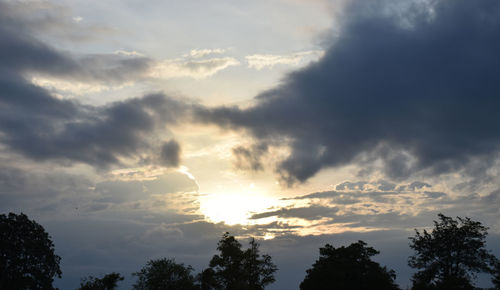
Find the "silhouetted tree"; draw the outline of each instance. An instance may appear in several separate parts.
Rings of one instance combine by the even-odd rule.
[[[492,266],[497,263],[497,259],[489,251],[485,249],[485,239],[487,235],[487,228],[483,226],[480,222],[474,221],[467,217],[463,218],[457,217],[457,220],[438,213],[439,221],[434,221],[434,229],[430,233],[425,230],[421,234],[417,229],[415,237],[410,237],[410,247],[417,253],[409,258],[408,264],[412,267],[421,270],[413,275],[413,289],[473,289],[472,280],[476,277],[476,273],[481,272],[491,273],[493,271]]]
[[[199,284],[200,290],[206,290],[217,289],[218,287],[218,283],[216,279],[215,278],[215,273],[213,269],[211,268],[207,268],[197,275],[197,279]]]
[[[277,270],[277,267],[272,263],[272,259],[269,255],[265,254],[261,256],[259,253],[259,245],[253,237],[249,243],[250,247],[244,253],[243,258],[243,266],[244,270],[248,277],[248,281],[249,289],[264,289],[265,286],[274,282],[275,282],[274,274]]]
[[[0,214],[0,289],[54,289],[52,285],[54,277],[61,277],[61,271],[59,265],[60,261],[60,257],[54,254],[54,245],[49,236],[41,225],[34,221],[29,219],[25,214],[19,214],[9,213],[9,215]]]
[[[399,289],[394,283],[395,272],[386,268],[371,260],[371,257],[380,253],[371,247],[367,247],[366,243],[362,241],[355,242],[347,247],[336,248],[326,243],[325,247],[320,248],[320,257],[307,272],[306,276],[300,285],[301,290],[352,289],[360,290],[367,289]]]
[[[82,279],[82,281],[78,290],[113,290],[117,287],[117,283],[120,281],[124,280],[124,276],[123,278],[119,273],[114,273],[114,272],[104,276],[103,278],[97,278],[92,276]]]
[[[218,243],[217,249],[221,253],[218,255],[214,255],[210,262],[210,267],[213,271],[211,278],[208,271],[205,277],[205,281],[211,281],[216,283],[213,285],[207,285],[210,283],[205,283],[206,287],[212,287],[204,289],[212,289],[243,290],[248,289],[257,290],[264,289],[265,286],[275,281],[274,274],[277,270],[276,266],[274,265],[270,256],[266,254],[261,256],[259,252],[259,245],[253,238],[250,242],[250,248],[244,251],[241,249],[241,245],[234,237],[229,235],[229,233],[225,233],[222,238]]]
[[[183,289],[185,290],[198,289],[197,285],[195,285],[195,279],[191,273],[194,269],[190,266],[185,266],[181,263],[177,263],[173,260],[163,258],[165,259],[151,260],[138,272],[132,274],[138,277],[136,284],[133,285],[133,289],[144,290],[172,290]]]
[[[500,289],[500,261],[497,261],[494,269],[494,273],[493,276],[492,281],[495,287],[495,289]]]
[[[227,233],[226,232],[218,243],[217,249],[221,253],[218,255],[214,255],[209,264],[210,268],[212,268],[214,272],[214,277],[217,282],[218,288],[237,289],[243,286],[245,274],[243,270],[243,252],[241,249],[241,244],[232,236]]]

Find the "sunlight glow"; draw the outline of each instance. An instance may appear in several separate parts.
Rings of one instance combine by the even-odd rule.
[[[234,225],[239,224],[243,225],[262,224],[272,222],[274,218],[261,219],[255,220],[249,218],[256,212],[261,212],[278,205],[280,201],[276,198],[271,197],[257,190],[255,185],[251,184],[246,190],[240,190],[232,192],[214,193],[205,194],[200,197],[200,205],[201,211],[209,221],[217,223],[219,222],[223,222],[228,225]]]

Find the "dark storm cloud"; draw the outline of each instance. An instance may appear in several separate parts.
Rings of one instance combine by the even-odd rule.
[[[200,118],[230,129],[246,129],[262,142],[274,138],[288,138],[291,149],[290,156],[277,165],[277,172],[290,184],[296,181],[303,182],[325,167],[338,166],[367,159],[373,161],[379,158],[384,161],[386,173],[394,178],[404,178],[418,170],[430,175],[460,170],[467,164],[477,159],[492,160],[500,145],[500,132],[497,127],[500,122],[500,2],[495,0],[474,1],[458,0],[454,1],[435,1],[425,4],[413,4],[403,13],[386,13],[393,1],[354,1],[348,9],[344,24],[332,46],[321,60],[300,71],[290,74],[281,85],[258,96],[256,106],[246,109],[224,107],[200,112]]]
[[[46,90],[33,84],[25,79],[25,74],[33,72],[82,81],[113,83],[126,81],[140,75],[147,67],[148,60],[141,58],[125,58],[115,55],[99,55],[72,57],[68,54],[58,51],[34,37],[30,26],[23,22],[24,18],[15,14],[16,9],[10,9],[13,3],[0,2],[0,110],[0,141],[11,150],[35,160],[53,159],[82,162],[103,167],[119,162],[119,157],[132,157],[139,151],[150,146],[146,136],[161,124],[173,123],[184,113],[185,104],[168,98],[160,94],[153,94],[143,97],[114,103],[101,107],[97,107],[81,104],[75,101],[57,99]]]
[[[3,112],[0,116],[0,141],[13,151],[35,160],[58,159],[64,161],[77,161],[103,167],[120,162],[119,157],[134,157],[139,151],[150,147],[145,135],[152,132],[158,124],[173,123],[182,111],[183,105],[160,94],[149,95],[141,98],[114,103],[104,107],[97,107],[85,106],[71,101],[55,99],[42,89],[27,83],[22,80],[5,82],[4,77],[0,82],[0,106]]]
[[[169,140],[171,141],[165,142],[161,148],[160,158],[163,165],[167,167],[178,167],[180,163],[180,160],[181,148],[178,142],[174,140]]]

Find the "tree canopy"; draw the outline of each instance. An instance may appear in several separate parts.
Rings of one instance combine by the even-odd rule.
[[[132,274],[137,277],[136,284],[133,285],[133,289],[142,290],[171,290],[184,289],[186,290],[197,289],[194,276],[190,273],[194,270],[191,266],[186,266],[181,263],[176,263],[175,260],[162,258],[164,259],[151,260],[138,272]]]
[[[250,240],[250,247],[246,250],[241,249],[242,245],[232,236],[226,232],[218,243],[217,250],[221,253],[214,255],[209,264],[210,268],[202,272],[201,277],[201,286],[205,289],[221,289],[234,290],[238,289],[243,290],[261,290],[267,285],[275,282],[274,274],[277,270],[276,266],[274,265],[270,256],[266,254],[261,255],[259,251],[259,244],[253,239]]]
[[[34,221],[29,219],[25,214],[19,214],[9,213],[7,217],[5,214],[0,215],[0,289],[54,289],[52,284],[55,277],[61,277],[62,273],[59,264],[61,258],[54,253],[54,245],[50,237],[41,225]]]
[[[399,289],[394,283],[395,272],[386,268],[371,260],[372,256],[379,254],[373,247],[367,247],[366,243],[361,240],[346,247],[336,248],[326,243],[325,247],[320,248],[320,257],[307,272],[306,276],[300,285],[300,290],[347,289],[355,289],[359,290],[368,289]]]
[[[495,289],[500,289],[500,261],[497,261],[494,269],[494,273],[492,279],[493,284],[495,287]]]
[[[113,290],[117,287],[117,283],[125,278],[118,273],[113,272],[104,276],[103,278],[98,278],[91,276],[88,277],[83,279],[80,285],[80,286],[79,290]]]
[[[459,217],[456,220],[439,213],[439,221],[434,221],[434,228],[430,233],[425,229],[422,233],[415,229],[416,235],[410,238],[410,247],[415,251],[414,255],[410,257],[408,262],[410,266],[420,270],[413,275],[413,289],[473,289],[472,280],[476,277],[476,273],[483,272],[489,273],[493,272],[493,268],[497,263],[497,259],[486,248],[486,244],[485,239],[487,235],[487,228],[483,226],[480,222],[474,221],[467,217],[463,218]]]

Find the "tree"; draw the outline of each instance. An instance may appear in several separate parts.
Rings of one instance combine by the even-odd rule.
[[[485,247],[485,239],[487,235],[487,228],[483,226],[480,222],[474,221],[467,217],[463,218],[457,216],[457,220],[438,213],[439,221],[434,221],[434,229],[430,233],[425,230],[421,234],[417,229],[415,237],[410,237],[410,247],[417,253],[409,258],[408,264],[412,267],[421,270],[413,275],[413,289],[473,289],[472,280],[476,277],[476,273],[483,272],[490,273],[493,271],[492,267],[497,263],[497,259]]]
[[[250,242],[250,248],[244,251],[241,248],[241,244],[232,236],[226,232],[218,243],[217,249],[221,253],[218,255],[214,255],[210,262],[210,266],[211,272],[206,272],[201,284],[206,286],[206,289],[224,289],[231,290],[242,289],[261,290],[267,285],[275,282],[274,274],[277,270],[276,266],[274,265],[270,256],[266,254],[260,256],[259,249],[259,244],[252,238]],[[212,281],[212,284],[207,282]]]
[[[191,273],[194,269],[190,266],[185,266],[181,263],[176,263],[175,260],[168,259],[162,258],[164,259],[151,260],[138,272],[132,274],[138,277],[136,284],[133,285],[133,289],[142,290],[169,290],[186,289],[184,290],[198,289],[195,283],[195,278]]]
[[[355,242],[347,247],[336,248],[326,243],[325,247],[320,248],[320,257],[307,272],[306,276],[300,285],[300,290],[341,289],[355,289],[359,290],[368,289],[399,289],[394,283],[395,272],[386,268],[371,260],[371,257],[380,253],[371,247],[367,247],[366,243],[362,241]]]
[[[495,287],[495,289],[500,289],[500,261],[497,261],[495,264],[494,272],[492,280],[493,284]]]
[[[272,262],[272,258],[266,254],[261,256],[259,253],[259,245],[253,237],[249,243],[251,247],[244,252],[243,268],[248,277],[249,289],[264,289],[265,286],[274,282],[275,282],[274,274],[277,270],[277,268]]]
[[[117,287],[117,283],[120,281],[124,280],[124,276],[123,278],[119,273],[114,273],[114,272],[106,275],[102,278],[98,278],[91,276],[88,277],[83,279],[80,285],[80,286],[79,290],[113,290]]]
[[[206,290],[217,289],[218,285],[218,283],[216,279],[215,278],[215,273],[213,269],[211,268],[207,268],[197,275],[197,278],[199,285],[200,290]]]
[[[54,245],[49,236],[41,225],[30,219],[23,213],[19,214],[9,213],[9,215],[0,214],[0,289],[54,289],[52,285],[54,277],[61,277],[61,271],[59,265],[61,258],[54,253]]]

